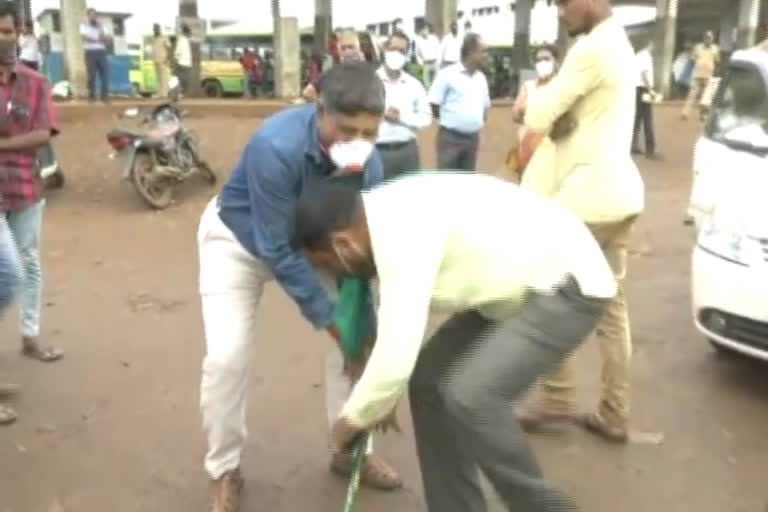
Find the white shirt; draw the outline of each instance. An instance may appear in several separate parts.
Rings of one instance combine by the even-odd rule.
[[[103,39],[98,40],[104,33],[103,27],[98,23],[94,26],[89,22],[85,22],[80,25],[80,34],[83,39],[83,44],[84,50],[103,50],[107,48]]]
[[[529,292],[551,293],[571,275],[585,296],[611,299],[616,293],[615,279],[598,243],[580,220],[555,203],[488,174],[443,172],[408,175],[374,188],[362,195],[378,275],[380,296],[377,341],[364,372],[343,408],[342,415],[355,426],[366,428],[390,412],[404,392],[422,346],[429,312],[455,312],[473,309],[492,319],[502,319],[516,313]]]
[[[477,71],[470,73],[463,63],[457,63],[439,71],[429,91],[429,103],[440,106],[440,126],[466,134],[474,134],[481,130],[485,122],[485,112],[491,105],[488,83],[486,77],[482,71]]]
[[[177,38],[175,52],[175,58],[179,66],[186,67],[191,67],[192,65],[191,44],[189,38],[183,35],[179,35]]]
[[[39,63],[41,59],[40,47],[37,38],[32,34],[22,34],[19,38],[19,44],[20,52],[19,56],[20,60],[30,62],[35,62]]]
[[[439,63],[442,66],[457,63],[461,60],[461,48],[462,42],[460,38],[448,32],[443,38],[440,48]]]
[[[380,125],[377,143],[389,143],[406,142],[416,138],[418,131],[429,126],[432,120],[432,113],[427,98],[427,93],[421,82],[402,70],[398,79],[392,81],[387,74],[385,68],[381,67],[377,73],[384,85],[385,91],[385,100],[386,108],[393,107],[398,109],[400,113],[400,122],[396,123],[385,120]]]
[[[437,62],[440,55],[440,42],[436,35],[430,34],[426,37],[420,36],[416,41],[417,58],[420,63],[431,62]]]
[[[635,62],[637,69],[637,87],[646,87],[649,85],[653,88],[654,78],[653,59],[650,51],[647,48],[639,51],[635,56]],[[647,84],[643,79],[643,74],[646,74],[648,79]]]

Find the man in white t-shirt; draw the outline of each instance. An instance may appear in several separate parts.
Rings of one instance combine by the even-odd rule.
[[[658,158],[655,146],[655,137],[653,123],[653,102],[656,96],[653,87],[654,74],[652,52],[654,42],[650,41],[640,50],[636,53],[635,58],[637,70],[636,99],[636,106],[632,145],[632,152],[640,155],[639,137],[641,128],[643,130],[645,143],[644,152],[647,158],[652,159]]]
[[[34,22],[26,19],[23,32],[19,39],[19,59],[21,63],[37,71],[39,70],[41,59],[41,55],[39,42],[34,32]]]
[[[190,37],[192,32],[187,24],[181,25],[181,34],[177,37],[174,55],[176,64],[176,74],[179,80],[181,86],[181,90],[185,93],[189,92],[191,85],[192,55]]]
[[[86,65],[88,78],[89,100],[93,102],[96,100],[96,81],[98,77],[100,84],[101,101],[109,102],[109,78],[107,44],[109,36],[105,31],[98,19],[95,9],[89,8],[87,11],[88,20],[80,25],[80,33],[83,43],[83,47],[85,51]]]
[[[429,88],[437,71],[437,63],[440,52],[440,41],[434,33],[431,25],[427,22],[424,26],[419,36],[416,41],[416,53],[417,59],[422,67],[422,80],[424,87]]]
[[[461,58],[461,50],[462,42],[458,30],[458,25],[456,21],[451,23],[450,30],[442,39],[439,53],[438,66],[441,69],[460,62]]]

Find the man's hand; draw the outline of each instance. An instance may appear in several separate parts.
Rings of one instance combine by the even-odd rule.
[[[555,122],[549,136],[554,141],[560,140],[570,135],[575,130],[577,123],[571,112],[567,112],[555,121]]]
[[[386,433],[391,430],[397,433],[402,433],[402,429],[401,429],[397,415],[397,406],[395,406],[389,414],[376,424],[374,428],[382,433]]]
[[[400,114],[399,109],[394,107],[390,107],[386,109],[384,114],[384,118],[389,121],[394,122],[400,122]]]
[[[343,417],[339,417],[334,423],[331,432],[331,447],[334,452],[342,452],[347,451],[351,448],[350,444],[361,431],[361,430],[351,424]]]

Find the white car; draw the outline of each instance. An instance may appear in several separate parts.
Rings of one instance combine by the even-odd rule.
[[[768,202],[765,198],[768,194],[768,53],[754,50],[747,50],[733,54],[728,71],[717,93],[705,132],[697,144],[694,161],[694,184],[689,212],[693,216],[698,232],[692,260],[692,282],[693,314],[696,327],[716,348],[734,351],[768,361]]]

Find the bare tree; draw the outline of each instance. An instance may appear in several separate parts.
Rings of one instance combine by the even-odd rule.
[[[192,70],[190,80],[190,85],[191,89],[190,96],[199,96],[201,91],[201,49],[199,41],[191,41],[192,59]],[[179,0],[179,16],[183,18],[189,18],[198,19],[198,5],[197,0]]]

